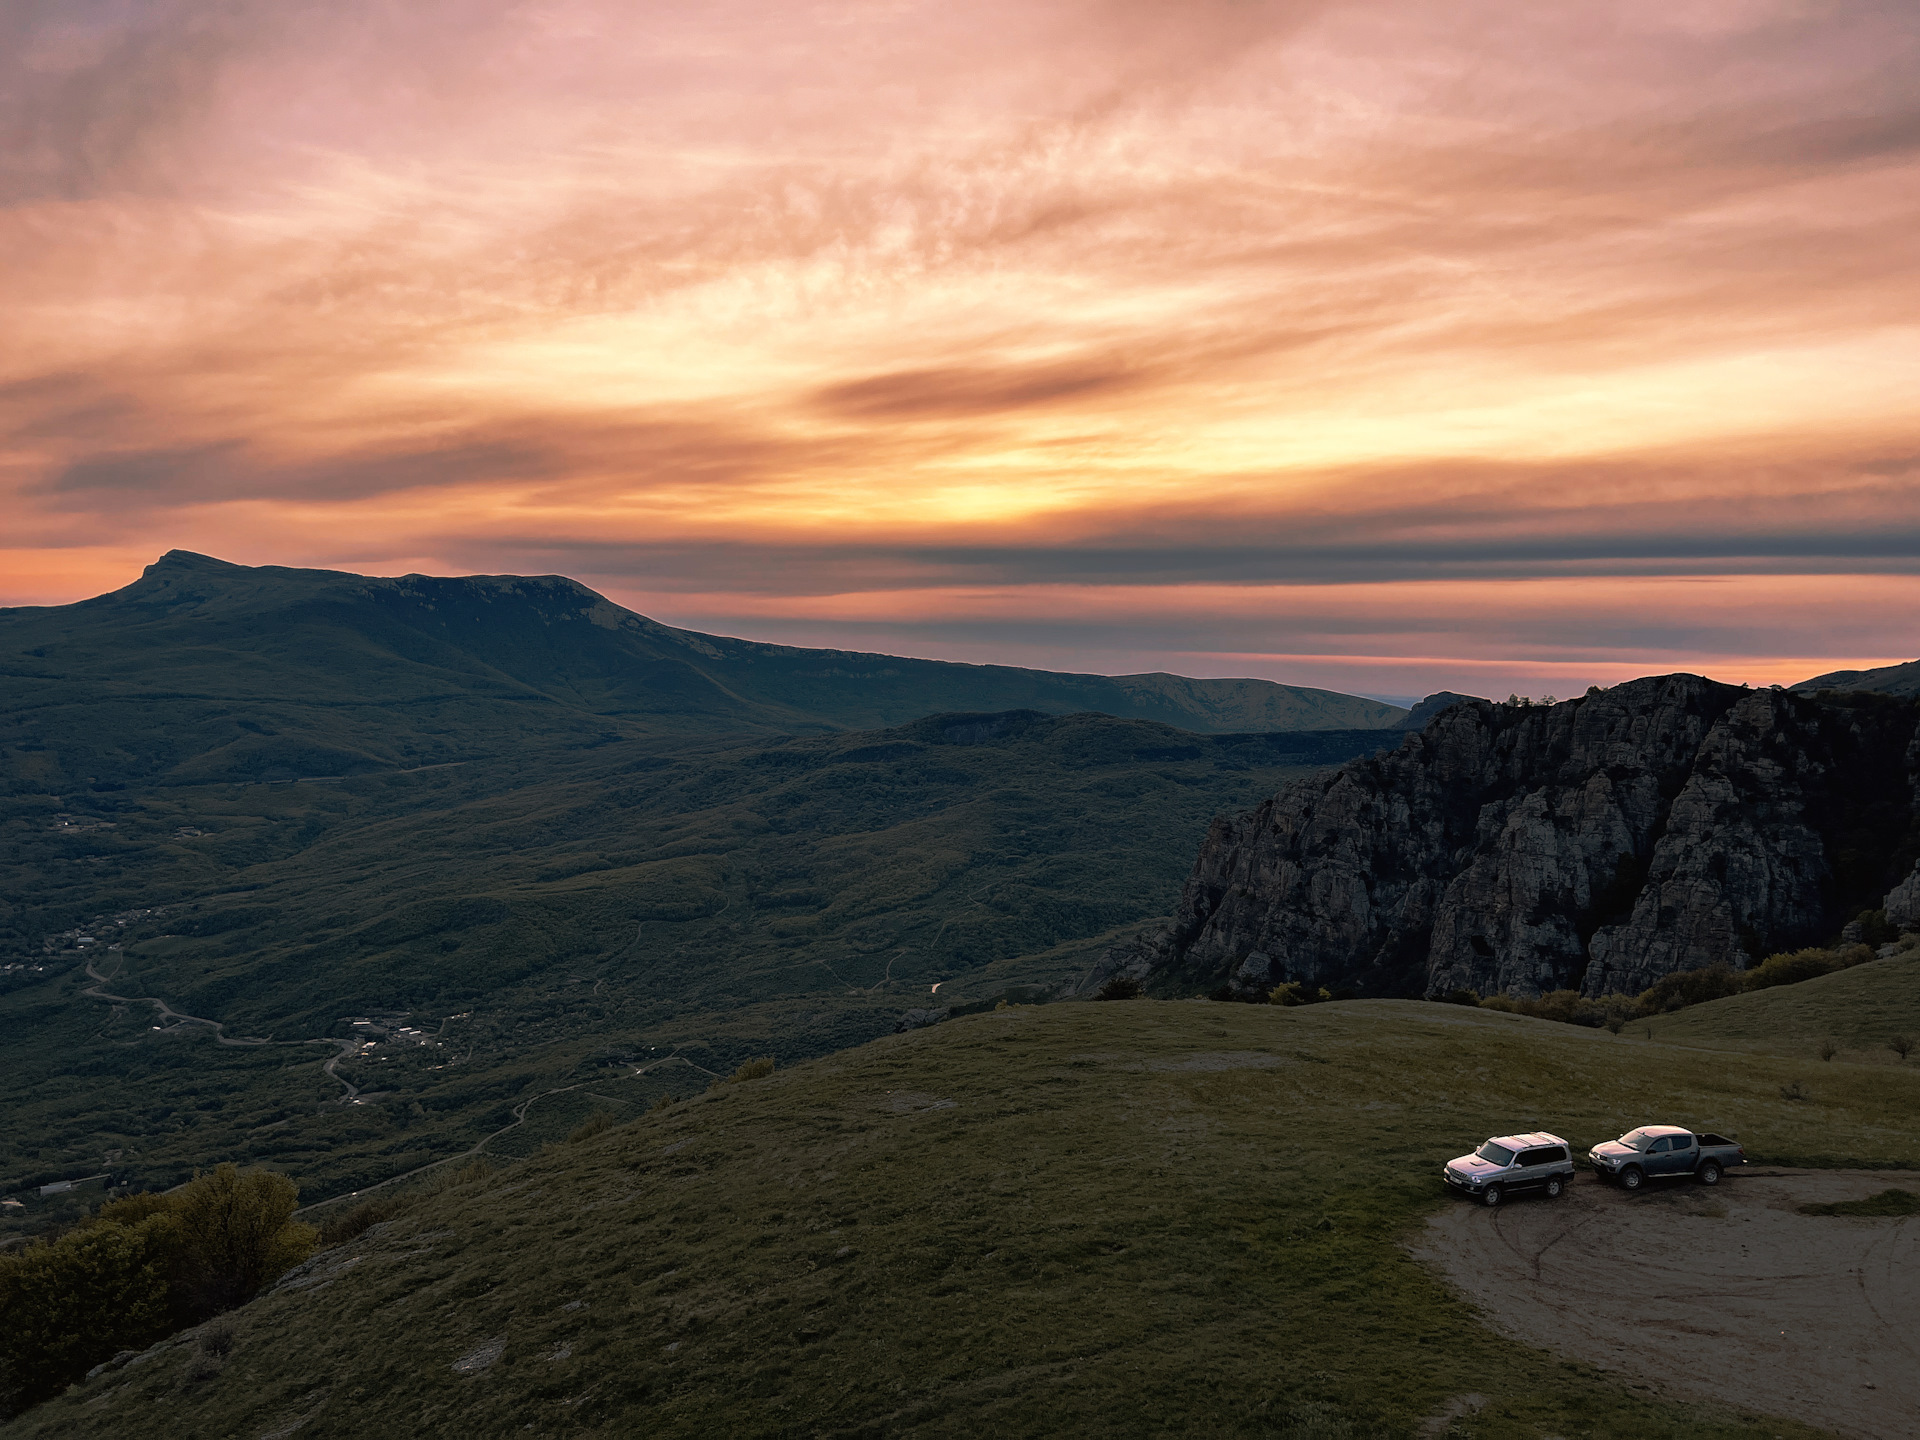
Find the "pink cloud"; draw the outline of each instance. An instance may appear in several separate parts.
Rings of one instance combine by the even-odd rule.
[[[1747,668],[1920,650],[1848,606],[1868,603],[1853,577],[1914,568],[1920,291],[1910,253],[1920,211],[1919,42],[1898,6],[1668,3],[1603,7],[1210,3],[661,5],[460,3],[202,7],[150,2],[15,9],[0,44],[0,481],[15,598],[77,597],[161,536],[243,561],[573,570],[709,623],[1052,657],[1189,656],[1186,665],[1408,666],[1424,645],[1466,675],[1487,664],[1666,665],[1673,655]],[[1736,578],[1755,625],[1671,613],[1685,591],[1623,583],[1647,576]],[[1327,632],[1258,626],[1274,584],[1324,620]],[[1370,629],[1369,586],[1441,625]],[[1577,578],[1614,586],[1583,618],[1556,601]],[[1557,616],[1550,635],[1501,624],[1513,604]],[[1239,599],[1192,607],[1213,574]],[[943,630],[907,597],[941,597]]]

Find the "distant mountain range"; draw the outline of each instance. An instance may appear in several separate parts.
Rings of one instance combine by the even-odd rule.
[[[499,753],[516,743],[592,742],[603,733],[814,733],[895,726],[934,713],[1023,709],[1059,714],[1089,711],[1211,733],[1395,728],[1406,710],[1355,696],[1252,679],[1194,679],[1165,674],[1108,677],[783,646],[677,630],[626,610],[570,578],[501,576],[375,578],[334,571],[242,566],[176,549],[127,587],[71,606],[0,609],[0,670],[14,696],[3,722],[12,741],[37,747],[13,778],[37,790],[77,783],[169,783],[355,774]]]
[[[1800,682],[1791,688],[1799,692],[1814,693],[1821,690],[1850,691],[1868,691],[1906,697],[1920,695],[1920,659],[1897,665],[1857,671],[1835,671]]]

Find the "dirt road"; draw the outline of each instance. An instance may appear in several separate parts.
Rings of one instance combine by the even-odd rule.
[[[164,1029],[188,1025],[204,1026],[211,1029],[217,1042],[223,1046],[240,1047],[258,1046],[272,1043],[268,1037],[228,1037],[224,1023],[175,1011],[164,1000],[154,997],[126,997],[106,992],[103,987],[114,978],[100,974],[90,960],[85,965],[85,974],[97,983],[82,990],[83,995],[109,1003],[130,1005],[143,1003],[154,1006],[159,1017],[166,1023]]]
[[[1414,1252],[1438,1267],[1505,1334],[1606,1368],[1636,1374],[1672,1395],[1712,1398],[1746,1410],[1792,1418],[1864,1440],[1920,1437],[1920,1219],[1801,1216],[1800,1204],[1865,1198],[1893,1186],[1920,1191],[1920,1173],[1759,1169],[1735,1173],[1713,1191],[1688,1182],[1633,1197],[1584,1175],[1558,1200],[1523,1200],[1492,1210],[1460,1201],[1431,1219]]]

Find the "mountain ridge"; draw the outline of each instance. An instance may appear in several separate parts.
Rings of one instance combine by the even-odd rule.
[[[1895,665],[1863,670],[1841,670],[1813,677],[1789,687],[1798,692],[1815,693],[1821,690],[1850,691],[1867,691],[1903,696],[1920,695],[1920,659]]]
[[[567,576],[370,577],[333,571],[241,566],[176,549],[124,588],[67,606],[0,609],[0,665],[14,694],[5,714],[12,786],[57,791],[75,784],[236,779],[358,773],[463,759],[527,744],[593,744],[608,734],[792,734],[887,728],[937,713],[1031,709],[1053,714],[1089,711],[1209,733],[1392,729],[1406,712],[1358,697],[1258,680],[1206,680],[1158,674],[1112,677],[784,646],[677,629],[627,610]]]

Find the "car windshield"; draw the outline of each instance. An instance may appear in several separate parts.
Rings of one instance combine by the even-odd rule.
[[[1476,1154],[1482,1159],[1498,1165],[1507,1165],[1512,1159],[1515,1152],[1490,1140],[1480,1147]]]
[[[1617,1143],[1625,1145],[1637,1151],[1645,1152],[1654,1137],[1643,1130],[1634,1130],[1620,1137]]]

